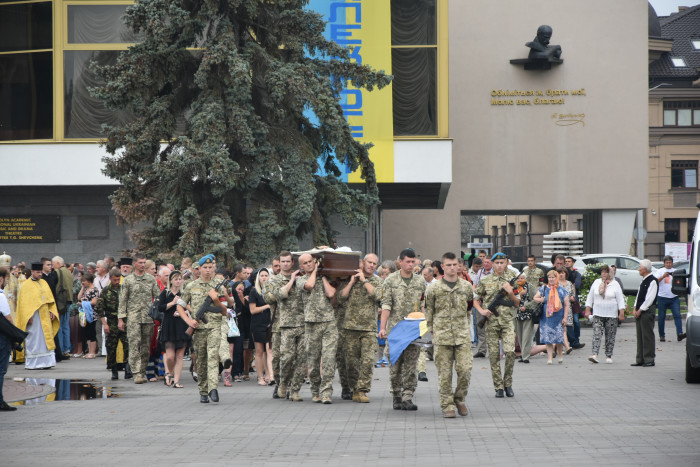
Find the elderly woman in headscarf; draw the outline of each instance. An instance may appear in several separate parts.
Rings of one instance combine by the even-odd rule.
[[[548,284],[541,287],[538,291],[533,300],[538,303],[543,303],[543,314],[540,319],[540,339],[541,343],[546,345],[548,360],[547,364],[551,366],[555,345],[560,365],[563,361],[564,331],[568,319],[569,307],[569,303],[565,289],[558,284],[559,278],[557,270],[550,270],[547,274]]]

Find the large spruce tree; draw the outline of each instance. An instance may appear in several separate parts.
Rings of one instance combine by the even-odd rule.
[[[160,258],[192,256],[210,251],[231,263],[234,259],[261,263],[283,248],[295,248],[301,235],[312,234],[316,244],[329,242],[331,231],[328,219],[335,213],[348,225],[361,225],[367,222],[368,208],[378,202],[375,172],[366,147],[353,140],[338,97],[347,83],[370,90],[388,85],[391,77],[350,61],[348,51],[323,37],[325,25],[319,15],[305,9],[305,0],[139,0],[127,10],[125,21],[143,39],[121,55],[115,65],[94,68],[107,84],[91,91],[112,109],[127,109],[134,117],[122,126],[106,127],[105,174],[122,184],[110,198],[119,221],[143,227],[131,236],[141,251]],[[366,184],[360,191],[340,181],[340,166],[356,170],[359,166]],[[315,115],[317,122],[309,120],[309,110]]]

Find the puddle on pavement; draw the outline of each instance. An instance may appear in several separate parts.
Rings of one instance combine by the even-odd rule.
[[[10,405],[29,405],[36,404],[40,402],[57,401],[70,401],[100,399],[118,398],[122,395],[112,386],[107,386],[101,381],[73,379],[23,378],[13,378],[13,381],[33,386],[46,387],[50,387],[55,390],[50,394],[43,394],[38,397],[13,403]]]

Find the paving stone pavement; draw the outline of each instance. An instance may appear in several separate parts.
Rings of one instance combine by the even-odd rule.
[[[340,400],[340,387],[336,380],[332,405],[312,404],[308,385],[302,389],[303,403],[271,399],[272,388],[257,386],[253,380],[219,388],[221,403],[202,404],[189,373],[183,373],[184,389],[171,389],[158,382],[138,385],[122,380],[112,383],[102,360],[72,359],[49,371],[29,371],[11,364],[7,377],[94,379],[112,387],[121,397],[101,400],[40,402],[22,406],[14,413],[0,413],[0,465],[74,465],[86,461],[94,465],[203,465],[253,462],[257,465],[423,465],[533,465],[556,464],[568,466],[611,465],[700,465],[700,385],[689,385],[684,382],[685,343],[672,342],[658,343],[655,368],[633,368],[628,365],[634,361],[636,342],[633,322],[628,322],[618,329],[613,365],[590,363],[591,330],[583,329],[582,341],[587,346],[565,357],[563,365],[546,366],[546,357],[533,357],[531,365],[516,363],[514,378],[515,398],[495,399],[487,359],[475,359],[467,402],[469,416],[443,420],[440,410],[435,366],[428,362],[428,383],[419,383],[414,400],[419,408],[416,412],[394,411],[388,389],[388,368],[376,369],[370,405]]]

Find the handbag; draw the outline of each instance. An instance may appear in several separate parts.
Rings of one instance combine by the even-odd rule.
[[[149,317],[162,323],[164,318],[164,313],[159,310],[160,300],[160,295],[154,299],[151,305],[148,312]]]
[[[544,302],[542,303],[537,303],[533,312],[532,320],[533,324],[539,324],[542,315],[544,311]],[[545,297],[546,286],[543,286],[542,291],[542,296]]]
[[[85,327],[87,322],[85,314],[81,307],[78,315],[79,319],[79,323],[80,327]]]
[[[236,322],[236,318],[234,316],[230,316],[228,319],[229,330],[228,333],[228,337],[239,337],[240,335],[240,331]]]

